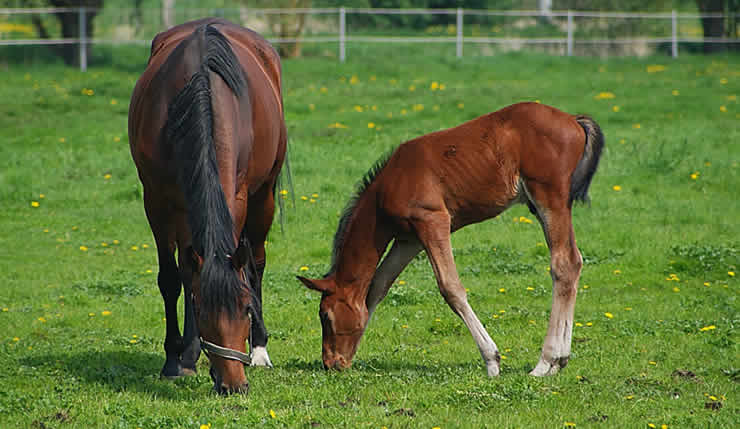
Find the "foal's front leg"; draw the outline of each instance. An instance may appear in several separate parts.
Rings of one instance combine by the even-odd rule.
[[[478,347],[487,368],[488,376],[498,376],[500,371],[500,354],[496,345],[487,332],[468,303],[465,289],[461,283],[455,266],[450,239],[450,218],[446,212],[434,212],[423,221],[415,225],[418,236],[425,248],[436,277],[439,289],[446,302],[456,314],[462,318]]]

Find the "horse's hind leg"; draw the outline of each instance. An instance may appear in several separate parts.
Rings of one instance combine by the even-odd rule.
[[[582,257],[576,245],[575,237],[572,225],[571,210],[563,200],[562,207],[543,209],[542,205],[537,205],[537,216],[542,224],[551,255],[550,273],[553,282],[552,295],[552,306],[548,328],[541,354],[540,360],[530,374],[537,376],[551,375],[556,373],[567,365],[570,355],[574,313],[578,282],[582,265]]]
[[[414,223],[417,234],[427,253],[437,281],[439,289],[446,302],[456,314],[462,318],[478,347],[487,368],[488,376],[498,376],[500,369],[500,355],[497,347],[477,317],[467,300],[467,295],[465,289],[460,281],[454,261],[450,239],[450,217],[445,211],[428,212],[419,222]]]

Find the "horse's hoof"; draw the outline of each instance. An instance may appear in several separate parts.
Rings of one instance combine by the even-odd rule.
[[[197,371],[195,368],[183,367],[181,373],[182,376],[193,376],[197,375]]]
[[[268,354],[265,347],[254,347],[253,352],[252,350],[251,366],[259,366],[271,368],[273,367]]]
[[[184,375],[182,367],[179,362],[175,363],[170,361],[171,362],[166,362],[160,373],[160,379],[165,380],[174,380],[179,378]]]
[[[528,375],[537,376],[549,376],[554,375],[558,373],[560,369],[564,368],[568,364],[569,357],[565,357],[557,358],[552,361],[554,362],[548,362],[542,359],[538,363],[534,369]]]

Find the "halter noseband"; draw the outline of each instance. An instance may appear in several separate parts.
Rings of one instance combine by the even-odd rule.
[[[239,361],[248,366],[251,365],[251,356],[245,353],[229,348],[223,347],[207,341],[200,337],[199,339],[201,348],[210,360],[210,354],[226,359]]]

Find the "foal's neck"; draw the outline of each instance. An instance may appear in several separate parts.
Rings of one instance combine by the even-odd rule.
[[[333,274],[339,287],[352,288],[357,297],[364,300],[367,294],[378,264],[392,237],[392,233],[388,226],[379,220],[376,199],[376,193],[368,190],[359,198],[344,232],[343,244],[336,257],[335,268]]]

